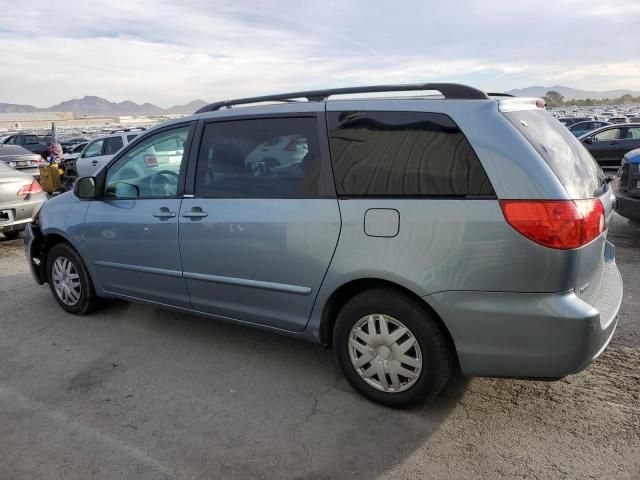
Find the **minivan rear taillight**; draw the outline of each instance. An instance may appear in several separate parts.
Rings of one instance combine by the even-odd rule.
[[[578,248],[590,242],[601,234],[605,229],[605,223],[604,208],[599,199],[587,199],[583,200],[501,200],[500,203],[505,219],[516,231],[535,242],[547,247],[557,249],[571,249]]]

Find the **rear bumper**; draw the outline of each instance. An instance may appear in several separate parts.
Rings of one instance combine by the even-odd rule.
[[[600,288],[592,294],[588,302],[580,298],[572,291],[560,293],[539,294],[496,292],[442,292],[425,298],[440,315],[452,335],[463,374],[473,376],[536,378],[558,378],[584,369],[602,354],[614,334],[623,291],[622,279],[614,261],[606,261]]]
[[[0,204],[0,211],[9,213],[10,221],[0,221],[0,233],[24,230],[27,224],[32,221],[32,214],[35,208],[43,203],[44,199],[31,200],[32,201],[7,204]]]
[[[631,220],[636,222],[640,222],[640,198],[636,197],[631,197],[624,194],[616,190],[616,206],[615,211],[619,214]]]

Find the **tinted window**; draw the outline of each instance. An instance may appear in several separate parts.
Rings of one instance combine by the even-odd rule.
[[[157,197],[176,196],[178,188],[180,172],[184,154],[184,148],[189,132],[190,126],[183,126],[155,134],[145,139],[118,159],[108,170],[106,183],[105,196],[111,198],[150,197]],[[171,150],[167,150],[166,146],[172,146]]]
[[[38,144],[39,142],[37,136],[33,135],[29,135],[24,137],[24,144]]]
[[[133,135],[127,135],[127,141],[130,142],[135,138],[136,138],[137,135],[135,134],[131,134]]]
[[[118,136],[119,137],[112,137],[105,139],[104,148],[104,155],[112,155],[114,154],[123,147],[123,142],[122,137]]]
[[[196,194],[202,196],[225,197],[266,198],[310,197],[317,196],[318,192],[320,165],[317,131],[317,121],[313,118],[298,118],[274,119],[258,119],[211,123],[205,127],[198,162],[196,188]]]
[[[591,155],[576,138],[547,112],[540,110],[527,110],[504,113],[504,114],[532,145],[553,171],[568,193],[573,199],[591,198],[600,187],[604,178],[604,174]]]
[[[457,125],[445,114],[414,112],[331,112],[329,116],[331,152],[338,195],[432,195],[494,195],[494,191],[473,149]]]

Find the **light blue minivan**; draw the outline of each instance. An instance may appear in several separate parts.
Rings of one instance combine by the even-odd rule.
[[[87,314],[109,298],[129,300],[261,328],[322,343],[334,349],[338,364],[353,387],[370,399],[391,406],[405,406],[436,396],[457,368],[465,375],[556,379],[584,368],[603,352],[614,332],[622,296],[622,283],[606,233],[616,199],[601,170],[574,136],[547,112],[541,100],[490,95],[470,87],[450,83],[351,88],[283,94],[209,104],[194,115],[164,123],[137,137],[92,177],[78,179],[74,191],[52,198],[41,208],[26,236],[28,260],[37,283],[48,283],[58,304],[69,313]],[[388,98],[352,98],[355,93],[387,92]],[[417,97],[393,97],[395,91],[418,91]]]

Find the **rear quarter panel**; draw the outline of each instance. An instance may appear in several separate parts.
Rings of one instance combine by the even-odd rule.
[[[576,251],[562,251],[545,248],[523,237],[506,223],[497,200],[383,199],[351,199],[338,201],[342,217],[342,229],[337,248],[314,308],[309,327],[315,333],[319,327],[321,311],[329,296],[339,287],[350,281],[362,278],[382,279],[396,283],[423,297],[442,291],[547,292],[565,291],[574,288],[581,255]],[[399,231],[395,237],[374,237],[364,234],[364,220],[366,211],[374,208],[393,209],[399,212]]]

